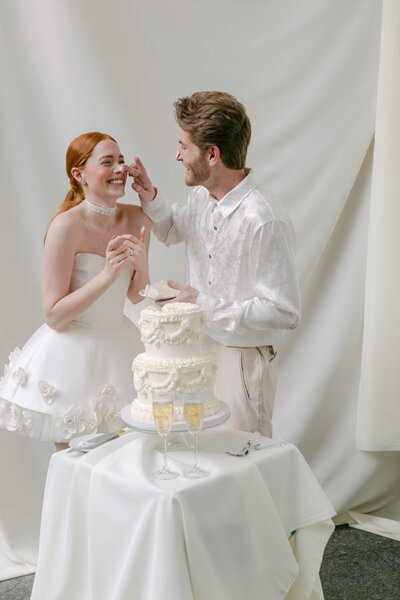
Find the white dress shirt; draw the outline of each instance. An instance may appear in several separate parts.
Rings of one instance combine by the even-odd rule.
[[[246,347],[272,345],[282,336],[282,330],[296,328],[300,315],[300,298],[296,271],[294,245],[294,228],[283,206],[269,194],[263,193],[255,186],[251,172],[233,189],[218,201],[202,186],[194,187],[191,191],[187,202],[182,208],[175,204],[170,207],[159,195],[151,202],[142,204],[143,211],[153,220],[153,231],[158,239],[168,245],[184,241],[186,245],[186,273],[187,283],[199,291],[197,303],[204,311],[207,319],[206,333],[216,341],[224,345]]]

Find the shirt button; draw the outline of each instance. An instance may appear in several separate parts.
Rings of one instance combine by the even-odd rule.
[[[211,287],[211,281],[210,281],[208,283]]]
[[[212,256],[210,253],[208,256],[211,260]]]
[[[217,226],[214,226],[214,230],[217,231]]]

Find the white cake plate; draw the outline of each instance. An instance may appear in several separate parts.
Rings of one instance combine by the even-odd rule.
[[[145,432],[157,432],[156,427],[154,422],[142,421],[134,418],[131,411],[131,404],[129,404],[124,406],[121,412],[121,417],[124,423],[135,429]],[[230,415],[230,411],[229,407],[226,403],[219,401],[220,408],[218,412],[213,415],[204,418],[203,429],[211,428],[217,426],[226,422]],[[174,421],[171,428],[171,432],[185,432],[189,431],[186,421]]]

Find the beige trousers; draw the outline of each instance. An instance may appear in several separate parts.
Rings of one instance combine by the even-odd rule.
[[[265,436],[272,437],[272,417],[278,372],[278,357],[271,346],[245,348],[224,346],[207,337],[205,341],[205,350],[214,356],[217,366],[216,379],[214,389],[216,397],[229,405],[231,414],[228,424],[236,429],[253,432],[258,431]]]

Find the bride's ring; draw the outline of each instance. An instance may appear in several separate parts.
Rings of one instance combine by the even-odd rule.
[[[131,257],[132,256],[134,255],[134,251],[132,248],[129,253]]]

